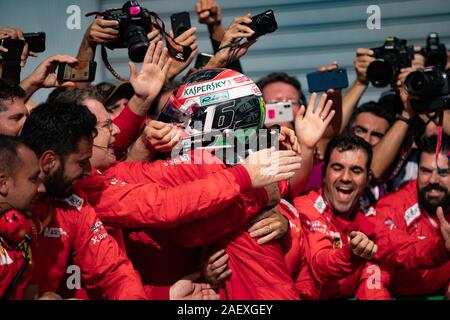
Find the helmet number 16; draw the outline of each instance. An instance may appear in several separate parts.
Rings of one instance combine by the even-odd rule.
[[[234,109],[235,101],[231,101],[226,103],[218,105],[214,107],[207,107],[205,111],[206,112],[206,116],[204,128],[204,131],[207,132],[214,130],[220,130],[229,128],[234,123],[235,113]]]

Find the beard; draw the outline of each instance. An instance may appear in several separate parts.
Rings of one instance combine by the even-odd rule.
[[[449,190],[438,184],[430,184],[423,188],[418,190],[418,195],[419,203],[428,213],[432,215],[436,215],[436,210],[438,207],[442,207],[444,213],[448,212],[450,205],[450,195]],[[426,193],[431,190],[435,190],[444,192],[442,199],[431,199],[427,198]]]
[[[46,189],[46,193],[51,196],[57,198],[66,198],[70,196],[73,192],[72,182],[67,180],[64,175],[65,168],[63,163],[61,163],[60,167],[51,175],[46,178],[44,182]]]

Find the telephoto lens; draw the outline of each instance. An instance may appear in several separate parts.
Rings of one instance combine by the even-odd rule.
[[[448,74],[445,72],[438,69],[427,69],[423,71],[417,71],[410,73],[407,77],[405,81],[405,85],[408,92],[411,96],[429,97],[440,96],[450,93],[449,92]]]
[[[125,32],[125,38],[127,43],[128,51],[129,58],[134,62],[143,62],[146,52],[148,48],[148,42],[145,29],[142,26],[134,24],[130,24]]]

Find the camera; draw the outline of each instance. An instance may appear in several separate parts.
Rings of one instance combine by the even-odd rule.
[[[414,56],[414,50],[413,46],[407,46],[407,41],[393,37],[388,37],[383,46],[371,49],[374,53],[375,60],[368,66],[367,73],[367,79],[376,87],[385,87],[392,83],[399,70],[402,68],[410,67]]]
[[[444,69],[447,63],[447,50],[444,44],[440,43],[438,33],[432,32],[428,35],[426,47],[421,50],[421,54],[425,57],[426,60],[425,67],[434,66]]]
[[[411,102],[412,107],[416,113],[423,113],[436,112],[450,109],[450,84],[449,80],[450,74],[450,70],[444,71],[439,68],[430,67],[420,71],[416,71],[409,74],[404,82],[409,95],[412,97]]]
[[[268,33],[271,33],[277,30],[278,26],[277,22],[275,18],[273,10],[269,10],[253,17],[252,16],[252,21],[248,26],[256,33],[247,40],[252,40],[257,38]]]
[[[122,8],[110,9],[106,10],[103,17],[107,20],[117,20],[119,23],[119,38],[115,41],[110,43],[106,43],[105,46],[111,49],[120,48],[128,48],[128,54],[130,59],[134,62],[142,62],[148,48],[148,43],[147,34],[152,30],[152,24],[150,12],[146,9],[141,7],[136,1],[127,1]]]

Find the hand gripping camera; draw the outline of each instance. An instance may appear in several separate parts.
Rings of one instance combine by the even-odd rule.
[[[398,73],[401,68],[410,67],[414,56],[414,50],[413,46],[407,46],[407,41],[399,39],[395,37],[388,37],[383,46],[371,49],[374,53],[375,60],[368,66],[367,73],[367,79],[376,87],[385,87],[393,82],[394,78]]]
[[[119,23],[118,29],[119,33],[118,39],[113,42],[106,43],[105,46],[110,49],[123,48],[128,48],[128,56],[134,62],[141,62],[143,61],[149,45],[147,34],[154,28],[158,29],[165,38],[167,43],[170,55],[179,60],[184,61],[188,58],[192,51],[190,47],[180,45],[169,35],[165,31],[164,23],[156,13],[141,7],[137,1],[128,1],[120,8],[116,8],[108,9],[103,12],[92,12],[85,15],[90,16],[95,14],[102,17],[107,20],[117,20]],[[175,49],[168,39],[177,45],[182,47],[182,51]],[[107,60],[106,49],[104,54],[102,50],[102,57],[104,61]],[[109,63],[104,62],[108,68]],[[118,76],[110,70],[116,77]]]
[[[409,95],[413,97],[411,100],[411,105],[416,113],[425,113],[436,112],[450,109],[450,83],[449,79],[450,75],[450,70],[444,71],[441,68],[430,67],[420,71],[416,71],[409,74],[404,82]]]

